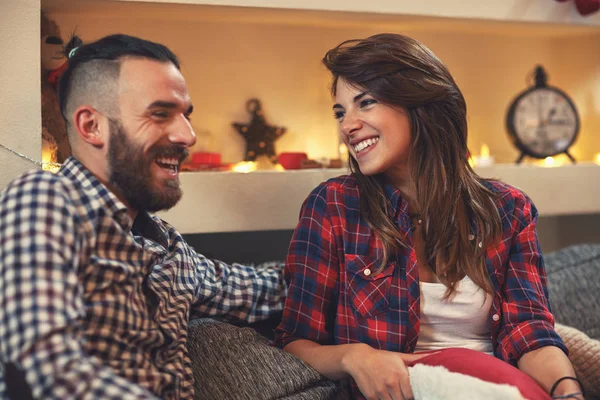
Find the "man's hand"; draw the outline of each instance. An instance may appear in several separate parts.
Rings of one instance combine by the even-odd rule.
[[[406,364],[432,354],[405,354],[375,349],[365,344],[355,344],[342,360],[342,367],[344,371],[353,377],[363,395],[369,400],[409,400],[414,398],[410,384],[409,373]]]

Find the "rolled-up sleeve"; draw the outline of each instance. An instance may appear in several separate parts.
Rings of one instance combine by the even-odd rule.
[[[508,265],[502,290],[503,297],[502,306],[502,326],[498,339],[498,346],[495,355],[504,360],[515,365],[522,355],[530,351],[547,346],[555,346],[560,348],[567,354],[567,349],[563,342],[554,329],[554,318],[551,312],[548,297],[547,278],[542,255],[536,232],[538,214],[534,204],[523,194],[515,200],[514,217],[512,221],[513,226]]]
[[[327,194],[327,187],[325,183],[313,190],[302,206],[299,220],[291,241],[286,262],[286,279],[290,283],[282,320],[276,331],[275,345],[282,347],[297,339],[306,339],[323,344],[332,343],[333,303],[337,297],[339,281],[339,266],[335,236],[332,227],[332,222],[328,213]]]

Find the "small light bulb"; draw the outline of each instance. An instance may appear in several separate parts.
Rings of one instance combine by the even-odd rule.
[[[555,166],[556,162],[554,158],[555,157],[546,157],[544,160],[544,166],[549,167],[551,167]]]
[[[256,170],[258,168],[257,167],[256,163],[252,161],[248,161],[248,162],[243,161],[236,164],[232,167],[232,170],[236,172],[248,173]]]
[[[485,144],[484,143],[481,147],[481,157],[484,158],[489,158],[490,156],[490,151],[489,147]]]

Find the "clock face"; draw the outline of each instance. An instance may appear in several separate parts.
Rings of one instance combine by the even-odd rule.
[[[579,121],[576,109],[568,97],[558,89],[547,87],[539,87],[527,91],[517,99],[511,108],[508,119],[509,130],[514,136],[522,150],[535,157],[543,158],[565,152],[574,141],[579,129]]]

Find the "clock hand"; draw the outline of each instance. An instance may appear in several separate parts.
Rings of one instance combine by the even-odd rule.
[[[547,137],[548,138],[546,130],[545,130],[543,125],[540,122],[540,124],[536,130],[536,134],[538,138],[542,139],[543,141],[547,141]]]
[[[551,120],[546,123],[549,125],[569,125],[570,123],[570,121],[568,120]]]
[[[546,125],[550,122],[552,118],[555,114],[557,109],[553,108],[549,111],[547,118],[544,121],[544,125]]]
[[[538,113],[538,118],[539,124],[543,124],[542,107],[542,101],[541,94],[538,93],[537,99]]]

